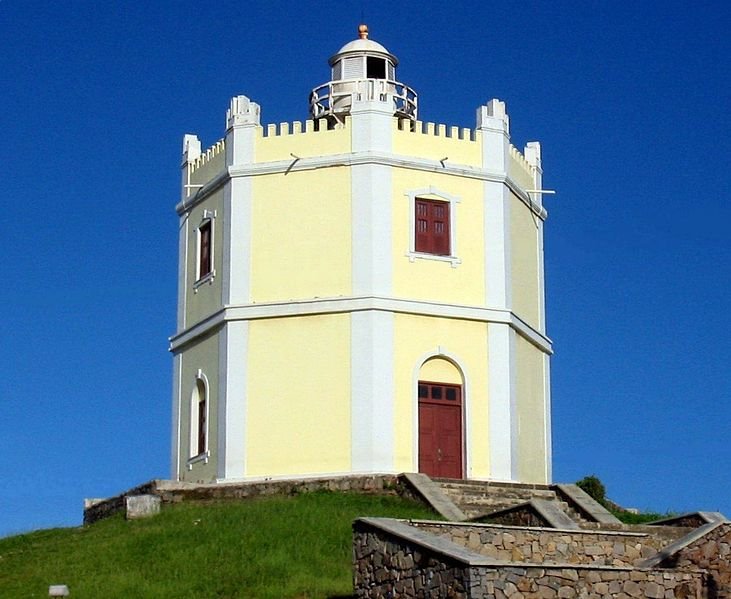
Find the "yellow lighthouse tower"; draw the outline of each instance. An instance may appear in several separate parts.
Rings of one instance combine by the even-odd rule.
[[[244,95],[234,97],[226,114],[226,137],[203,151],[196,135],[184,136],[181,198],[176,208],[180,219],[178,321],[171,345],[174,361],[172,470],[174,479],[205,482],[419,471],[434,476],[539,483],[551,481],[549,366],[551,343],[545,332],[543,264],[543,221],[540,145],[531,141],[522,152],[511,145],[505,103],[495,99],[478,108],[474,130],[418,121],[418,94],[397,78],[398,59],[360,27],[358,38],[342,47],[330,60],[331,80],[311,91],[308,121],[261,126],[259,106]]]

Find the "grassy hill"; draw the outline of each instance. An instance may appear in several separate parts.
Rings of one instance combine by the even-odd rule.
[[[398,497],[372,496],[342,493],[312,493],[289,497],[273,497],[234,503],[184,504],[164,507],[160,515],[147,520],[125,521],[120,515],[84,528],[53,529],[0,539],[0,597],[5,598],[47,597],[49,584],[67,584],[72,599],[85,598],[192,598],[277,598],[349,597],[351,593],[351,523],[359,515],[413,518],[435,518],[434,514],[422,506]]]

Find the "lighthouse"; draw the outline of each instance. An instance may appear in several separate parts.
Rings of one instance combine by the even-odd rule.
[[[360,25],[357,37],[329,58],[330,80],[314,88],[309,97],[309,119],[262,126],[260,105],[245,95],[233,96],[226,113],[224,137],[204,149],[196,134],[184,135],[179,220],[178,318],[170,344],[174,365],[172,457],[173,479],[206,483],[419,471],[435,477],[540,483],[551,482],[549,338],[546,333],[544,299],[542,173],[540,144],[531,141],[521,151],[512,145],[505,103],[494,98],[477,108],[474,128],[420,122],[418,94],[397,77],[398,59]]]

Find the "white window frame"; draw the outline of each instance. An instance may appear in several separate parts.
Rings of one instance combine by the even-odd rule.
[[[451,267],[455,268],[462,262],[457,253],[457,205],[461,202],[460,198],[438,188],[434,186],[424,188],[409,190],[403,194],[408,198],[409,220],[409,248],[405,255],[413,262],[418,259],[446,262],[450,263]],[[438,255],[415,251],[416,225],[416,198],[422,198],[428,200],[435,200],[448,202],[449,206],[450,237],[449,241],[450,255]]]
[[[215,262],[215,253],[214,249],[215,245],[215,225],[216,211],[212,210],[203,210],[200,222],[196,228],[196,242],[195,265],[196,279],[193,285],[194,290],[197,292],[198,287],[206,283],[212,284],[213,280],[215,279],[216,273],[214,266]],[[210,245],[209,249],[210,255],[211,269],[206,275],[200,276],[201,264],[201,235],[200,231],[202,226],[210,221]]]
[[[210,388],[208,378],[200,368],[194,378],[193,388],[190,395],[189,442],[188,452],[189,456],[187,463],[188,470],[192,469],[193,464],[198,463],[208,464],[210,456]],[[200,396],[198,392],[199,384],[202,386],[204,393],[203,401],[205,401],[206,413],[205,442],[205,450],[200,453],[197,452],[198,446],[198,432],[199,425],[198,416],[199,404],[201,400]]]

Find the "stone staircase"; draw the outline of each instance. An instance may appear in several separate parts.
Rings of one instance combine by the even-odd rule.
[[[434,481],[470,519],[476,518],[515,507],[536,498],[551,501],[559,502],[555,492],[549,486],[537,485],[527,485],[454,479],[435,478]]]
[[[434,482],[465,515],[469,520],[482,519],[491,515],[501,516],[504,511],[516,508],[534,500],[544,501],[567,516],[579,526],[586,525],[597,520],[566,501],[564,496],[555,485],[546,485],[492,482],[454,479],[434,478]]]

